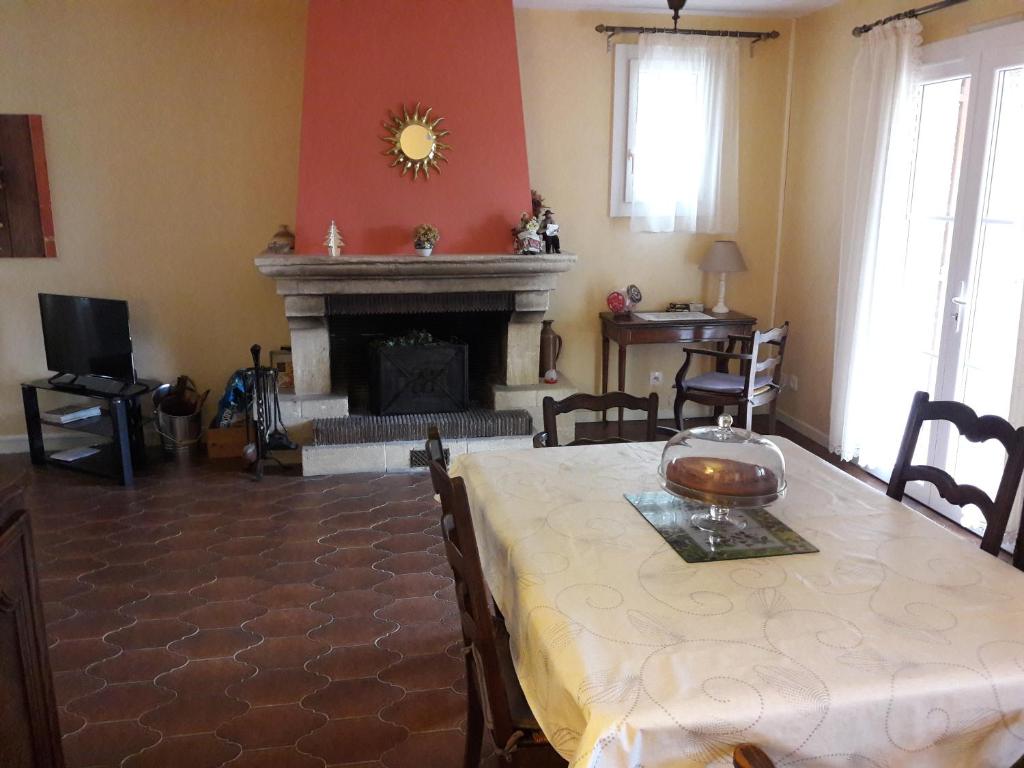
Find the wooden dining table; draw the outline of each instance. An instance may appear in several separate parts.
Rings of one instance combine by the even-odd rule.
[[[610,768],[728,766],[735,744],[756,741],[780,766],[881,768],[1008,767],[1024,753],[1024,574],[960,536],[850,476],[784,438],[771,437],[785,456],[788,492],[768,510],[819,549],[814,553],[687,564],[622,495],[659,489],[657,470],[662,443],[637,443],[470,454],[456,457],[451,472],[465,478],[487,582],[510,631],[515,668],[535,717],[556,750],[574,766]]]

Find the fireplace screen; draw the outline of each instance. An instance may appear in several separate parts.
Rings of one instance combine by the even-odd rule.
[[[468,345],[456,343],[434,342],[425,344],[390,346],[379,345],[374,348],[371,357],[371,410],[378,415],[387,415],[450,412],[466,410],[468,403]]]

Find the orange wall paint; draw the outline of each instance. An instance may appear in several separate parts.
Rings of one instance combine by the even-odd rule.
[[[297,215],[297,251],[324,252],[323,240],[331,219],[336,219],[350,253],[412,253],[411,232],[418,223],[432,223],[442,231],[438,251],[449,253],[510,252],[510,229],[530,203],[526,148],[512,0],[372,0],[312,0],[309,4]],[[433,108],[451,134],[444,140],[452,145],[441,173],[413,181],[389,166],[382,122],[405,104],[411,109],[418,102]]]

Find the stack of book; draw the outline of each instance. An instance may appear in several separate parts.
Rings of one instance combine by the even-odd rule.
[[[70,405],[48,411],[41,414],[42,421],[52,424],[64,425],[85,419],[96,417],[101,415],[101,410],[100,406],[80,405]]]

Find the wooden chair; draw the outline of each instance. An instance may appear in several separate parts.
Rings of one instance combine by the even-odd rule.
[[[448,459],[445,452],[439,430],[437,425],[432,424],[428,426],[428,435],[425,447],[428,463],[435,461],[439,463],[446,472],[448,469]]]
[[[758,747],[752,744],[740,744],[735,749],[733,755],[733,764],[734,768],[775,768],[775,765],[769,757]]]
[[[558,415],[579,410],[602,412],[615,408],[645,411],[647,415],[646,423],[645,440],[650,441],[656,440],[658,412],[658,394],[652,393],[646,397],[633,396],[623,392],[612,392],[601,395],[579,393],[556,402],[552,397],[544,397],[543,404],[544,431],[534,436],[534,447],[556,447],[560,445],[558,440],[556,419]],[[616,443],[627,443],[631,441],[621,436],[622,422],[620,417],[618,436],[600,439],[580,438],[564,444],[571,446]]]
[[[998,556],[1016,494],[1024,469],[1024,427],[1016,428],[1000,417],[992,415],[979,416],[969,407],[956,401],[930,401],[928,392],[919,391],[914,396],[900,448],[888,486],[887,495],[899,501],[903,499],[907,482],[920,481],[933,483],[942,498],[952,504],[962,507],[973,504],[980,509],[987,523],[981,546],[982,550]],[[932,466],[911,464],[924,421],[942,420],[952,422],[962,436],[973,442],[983,442],[990,439],[998,440],[1007,451],[1008,458],[994,499],[976,486],[957,483],[946,471]],[[1018,538],[1013,561],[1016,567],[1024,570],[1024,525]]]
[[[739,421],[744,422],[747,430],[751,430],[754,407],[766,404],[770,405],[768,433],[774,433],[776,428],[776,401],[782,386],[782,366],[789,326],[788,320],[782,326],[766,331],[757,331],[752,336],[730,335],[727,349],[723,351],[694,347],[684,347],[684,361],[675,378],[676,397],[674,403],[674,413],[677,428],[683,429],[683,405],[688,400],[714,407],[715,416],[721,415],[724,407],[734,406],[738,408]],[[716,371],[686,379],[694,355],[702,355],[714,358],[716,362]],[[740,362],[740,373],[729,373],[729,363],[734,360]],[[758,358],[765,347],[770,352],[764,360]],[[742,352],[733,351],[738,343]]]
[[[463,768],[477,768],[480,760],[483,731],[487,727],[500,756],[514,766],[556,766],[563,768],[567,765],[549,744],[532,714],[523,694],[512,662],[507,631],[499,613],[492,609],[492,601],[483,574],[464,482],[460,477],[451,478],[441,463],[435,460],[430,463],[431,478],[441,500],[442,511],[441,525],[447,558],[454,576],[456,598],[461,620],[466,668],[468,711]]]

